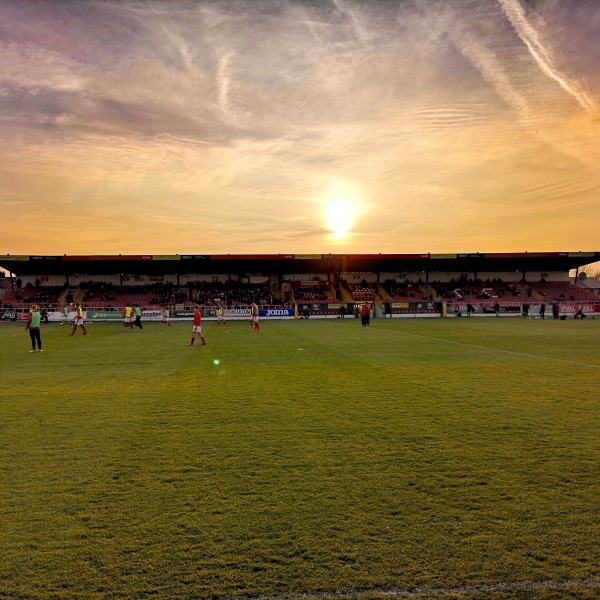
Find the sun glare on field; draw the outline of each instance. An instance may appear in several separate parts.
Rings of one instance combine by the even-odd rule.
[[[334,200],[329,203],[326,218],[327,227],[336,235],[340,236],[346,234],[350,229],[352,225],[354,212],[352,204],[346,201],[340,200]]]

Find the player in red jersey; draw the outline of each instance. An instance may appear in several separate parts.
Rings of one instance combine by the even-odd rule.
[[[171,325],[169,321],[169,309],[166,307],[161,307],[162,323],[165,323],[171,329]]]
[[[365,303],[361,306],[360,310],[361,318],[363,327],[367,327],[370,326],[370,315],[371,309],[369,304]]]
[[[74,335],[76,331],[78,325],[81,326],[84,335],[88,335],[86,329],[84,325],[83,314],[82,308],[81,308],[80,304],[76,304],[75,313],[75,318],[72,333],[69,335]]]
[[[259,331],[259,310],[258,306],[255,301],[251,307],[251,312],[252,320],[254,328],[254,331]]]
[[[205,340],[202,334],[201,321],[201,314],[198,306],[195,306],[194,319],[194,325],[193,325],[191,342],[187,346],[193,346],[195,341],[196,334],[199,334],[200,338],[202,342],[202,345],[206,345]]]

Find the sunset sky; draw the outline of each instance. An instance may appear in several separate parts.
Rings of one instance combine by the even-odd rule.
[[[574,251],[600,251],[600,2],[593,0],[337,0],[107,1],[3,0],[0,4],[0,204],[2,223],[0,254],[371,253]]]

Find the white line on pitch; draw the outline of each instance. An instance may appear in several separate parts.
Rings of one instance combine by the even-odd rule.
[[[367,598],[403,598],[468,595],[485,593],[548,590],[563,590],[571,588],[595,588],[600,587],[600,580],[591,578],[560,581],[554,580],[503,582],[484,584],[465,585],[458,587],[447,587],[433,588],[417,587],[406,589],[385,589],[363,590],[304,593],[284,593],[280,595],[273,595],[257,596],[255,600],[306,600],[310,599],[323,600],[342,600],[346,598],[358,599]],[[230,600],[230,597],[220,596],[220,600]]]
[[[560,362],[573,365],[596,368],[600,368],[600,365],[579,362],[562,359],[524,353],[519,352],[488,347],[460,342],[434,337],[408,333],[400,331],[394,331],[382,329],[376,329],[379,331],[383,331],[389,333],[393,333],[406,336],[431,340],[468,347],[490,351],[537,359]]]

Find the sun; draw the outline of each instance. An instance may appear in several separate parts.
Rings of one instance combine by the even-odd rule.
[[[352,205],[350,202],[343,200],[332,200],[329,204],[326,216],[326,220],[327,226],[334,234],[339,236],[344,235],[351,229],[354,215],[354,210]]]

